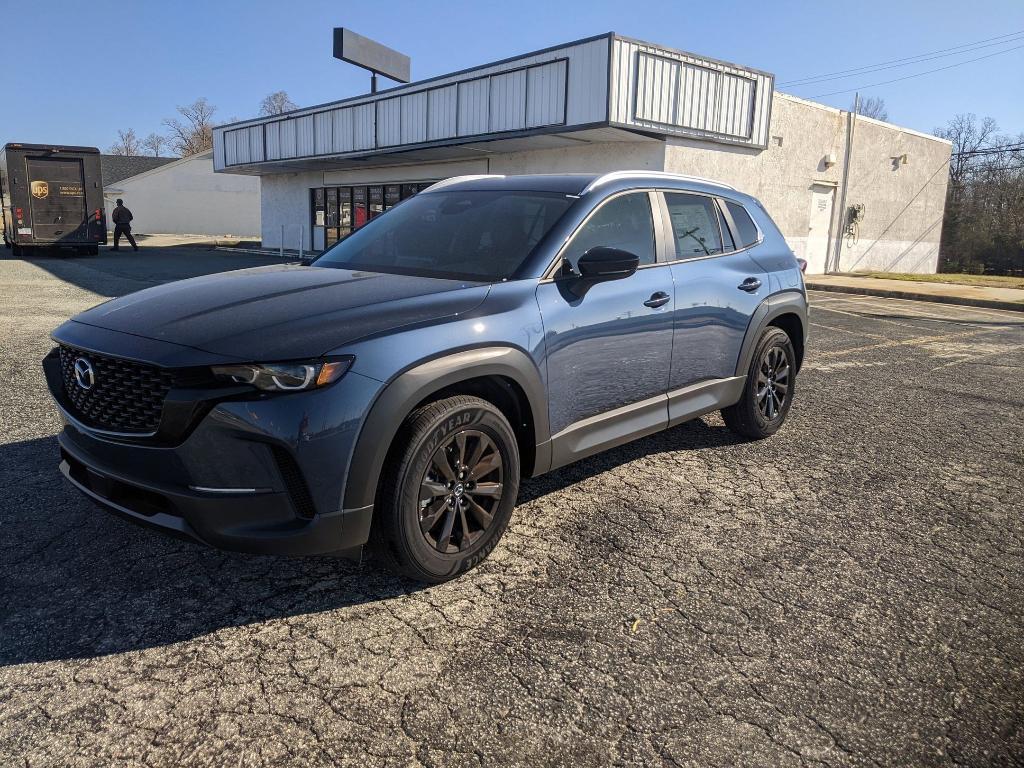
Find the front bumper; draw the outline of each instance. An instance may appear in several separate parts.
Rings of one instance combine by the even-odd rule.
[[[372,508],[341,509],[348,465],[363,417],[380,383],[351,372],[336,384],[322,390],[269,397],[258,395],[205,404],[195,411],[198,420],[173,444],[104,435],[76,421],[62,396],[59,364],[50,356],[43,362],[50,388],[67,424],[59,438],[62,474],[86,496],[123,517],[219,548],[261,554],[304,555],[344,553],[362,546],[368,538]]]

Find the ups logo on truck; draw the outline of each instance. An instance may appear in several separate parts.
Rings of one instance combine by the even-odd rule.
[[[32,181],[30,187],[32,196],[39,199],[43,199],[47,197],[49,193],[48,183],[45,181]]]

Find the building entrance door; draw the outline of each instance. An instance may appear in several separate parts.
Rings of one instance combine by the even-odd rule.
[[[811,188],[811,197],[809,221],[809,226],[804,257],[808,263],[806,272],[810,274],[821,274],[825,272],[828,261],[835,189],[832,185],[814,184]]]

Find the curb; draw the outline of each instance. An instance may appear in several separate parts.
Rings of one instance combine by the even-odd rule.
[[[806,282],[806,289],[828,292],[873,296],[966,306],[1020,312],[1024,312],[1024,304],[954,296],[913,293],[913,292],[844,286]]]

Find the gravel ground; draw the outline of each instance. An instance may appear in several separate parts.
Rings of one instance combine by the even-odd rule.
[[[364,564],[326,559],[296,560],[220,553],[136,527],[91,507],[56,472],[58,418],[48,400],[38,362],[50,346],[46,333],[69,315],[109,296],[178,276],[268,261],[193,249],[73,260],[0,261],[0,373],[7,389],[0,403],[0,765],[633,765],[1006,765],[1024,762],[1024,393],[1024,317],[1014,313],[831,294],[812,295],[812,339],[789,422],[776,437],[757,443],[738,442],[713,415],[528,482],[505,538],[485,565],[450,584],[424,589]]]

